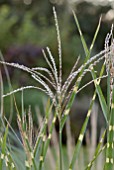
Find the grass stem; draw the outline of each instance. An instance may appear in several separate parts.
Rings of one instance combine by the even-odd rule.
[[[60,120],[59,133],[59,151],[60,159],[60,163],[59,161],[60,165],[58,166],[60,166],[60,170],[62,170],[62,133],[61,126],[61,122]]]

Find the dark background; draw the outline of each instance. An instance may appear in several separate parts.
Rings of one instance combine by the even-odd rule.
[[[114,15],[113,2],[105,1],[101,3],[99,1],[95,1],[94,4],[89,1],[84,1],[58,0],[0,0],[0,48],[4,57],[4,61],[13,62],[26,65],[30,67],[42,66],[47,67],[46,63],[43,58],[41,50],[47,46],[49,46],[54,56],[57,63],[58,63],[57,43],[56,32],[52,8],[54,5],[56,8],[60,29],[62,44],[63,66],[63,80],[65,80],[69,73],[79,54],[81,58],[79,64],[80,65],[83,61],[85,56],[84,53],[77,27],[76,26],[71,9],[73,9],[77,16],[83,33],[88,46],[89,47],[91,43],[93,37],[100,17],[102,14],[102,21],[100,30],[94,47],[91,56],[95,55],[104,49],[104,41],[106,35],[109,31],[114,20]],[[94,86],[92,85],[82,91],[78,96],[78,102],[83,104],[81,105],[77,104],[75,100],[74,104],[72,114],[76,116],[75,112],[81,115],[80,120],[83,121],[86,112],[88,108],[89,102],[94,90]],[[26,110],[30,104],[32,107],[32,111],[35,112],[35,106],[38,105],[42,114],[44,114],[44,106],[43,102],[46,98],[45,95],[38,91],[32,90],[28,90],[24,92],[24,103]],[[17,69],[12,68],[8,68],[8,70],[13,88],[14,89],[18,88],[22,86],[31,85],[37,85],[27,74]],[[10,101],[10,97],[4,98],[4,113],[7,117],[11,117],[10,116],[9,110],[11,110]],[[9,90],[6,74],[4,68],[0,65],[2,73],[4,85],[4,93],[7,93]],[[16,100],[19,110],[21,110],[21,96],[19,92],[16,96]],[[101,84],[103,91],[106,97],[106,83],[104,79]],[[90,80],[91,77],[88,73],[83,81],[82,85]],[[15,105],[14,110],[10,120],[15,120],[16,116]],[[77,117],[73,120],[79,120]],[[13,121],[14,127],[15,125],[15,121]],[[83,97],[85,102],[83,103]],[[78,109],[75,109],[76,105]]]

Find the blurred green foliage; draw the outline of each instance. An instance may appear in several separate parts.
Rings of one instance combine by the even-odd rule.
[[[42,47],[51,46],[52,50],[55,55],[56,58],[57,54],[57,50],[56,33],[55,29],[53,16],[52,11],[52,7],[50,11],[51,14],[48,19],[46,15],[47,12],[39,14],[42,8],[39,8],[39,10],[36,14],[34,8],[30,10],[25,10],[24,13],[22,9],[23,16],[18,12],[19,8],[16,12],[13,7],[7,6],[6,5],[0,7],[1,14],[0,19],[1,26],[0,33],[0,43],[1,41],[0,47],[2,51],[7,51],[8,48],[13,45],[33,44]],[[69,59],[69,55],[73,57],[77,57],[78,54],[81,53],[81,50],[79,37],[74,37],[73,28],[75,24],[71,25],[69,23],[70,21],[69,14],[66,14],[66,11],[62,11],[64,12],[60,14],[59,21],[63,45],[63,51],[65,58],[66,62],[68,57]]]
[[[15,16],[10,16],[11,10],[11,8],[7,6],[2,6],[0,9],[0,49],[3,50],[8,48],[14,41],[13,30],[13,26],[15,25],[17,21],[17,17]]]
[[[12,0],[10,1],[6,0],[0,4],[0,48],[2,51],[5,59],[11,62],[15,61],[15,57],[17,63],[19,58],[23,59],[21,63],[26,65],[27,64],[22,62],[24,57],[23,54],[20,56],[16,56],[10,61],[5,55],[10,47],[21,46],[28,44],[36,46],[40,48],[44,48],[49,45],[56,61],[58,61],[56,32],[55,28],[53,15],[52,10],[52,5],[48,0],[42,1],[32,1],[31,5],[26,5],[21,1],[16,1]],[[72,13],[68,4],[66,0],[60,5],[55,4],[57,12],[60,29],[61,38],[62,42],[63,66],[63,79],[65,79],[69,73],[77,57],[80,55],[81,58],[79,64],[80,65],[83,58],[84,52],[81,43],[78,31],[76,27]],[[74,4],[73,8],[75,11],[79,20],[83,33],[88,45],[90,44],[100,17],[101,13],[106,14],[106,12],[112,8],[109,6],[95,6],[89,3],[83,2],[78,4]],[[103,21],[101,26],[101,30],[98,36],[97,42],[91,55],[93,55],[100,51],[104,48],[104,44],[103,44],[106,34],[110,28],[111,22]],[[17,73],[19,71],[14,71],[14,75],[12,77],[12,81],[13,87],[21,86],[19,77],[25,76],[26,75],[21,73],[23,72]],[[34,60],[36,64],[35,66],[47,66],[43,59],[42,55],[42,60],[36,57]],[[32,97],[26,97],[24,102],[28,106],[28,99],[30,99],[33,105],[40,102],[37,98],[32,99]],[[26,82],[25,85],[23,82],[22,86],[27,85],[32,82],[31,78],[25,78]],[[33,90],[30,95],[36,96],[36,94]],[[85,81],[89,81],[89,75],[86,79]],[[9,104],[6,104],[7,109],[8,111]],[[89,89],[88,94],[92,92]],[[30,57],[33,59],[33,56]]]

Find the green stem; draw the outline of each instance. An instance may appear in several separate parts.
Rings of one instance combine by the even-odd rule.
[[[42,148],[40,157],[39,170],[42,170],[43,165],[44,161],[43,162],[44,156],[43,154],[44,152],[45,139],[45,133],[42,141]]]
[[[62,170],[62,133],[61,124],[61,120],[60,122],[59,125],[60,123],[59,130],[59,150],[60,162],[59,161],[60,170]]]
[[[110,117],[108,129],[107,136],[107,142],[106,155],[106,159],[104,167],[104,170],[112,170],[113,168],[114,157],[113,159],[114,155],[113,156],[114,152],[113,150],[114,140],[114,129],[113,131],[114,123],[114,88],[113,86],[112,101],[111,106]]]
[[[108,109],[107,118],[109,121],[110,115],[110,96],[111,98],[110,93],[111,91],[110,86],[110,82],[109,84],[110,80],[110,74],[108,72],[107,83],[107,103]]]

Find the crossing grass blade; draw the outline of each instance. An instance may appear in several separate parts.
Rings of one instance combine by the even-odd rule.
[[[75,19],[76,23],[79,30],[80,35],[84,50],[85,50],[86,57],[85,61],[89,59],[90,55],[96,39],[97,37],[97,35],[99,31],[101,20],[100,18],[100,20],[94,36],[92,43],[89,50],[88,51],[87,46],[84,38],[79,25],[77,18],[73,12]],[[79,81],[77,80],[75,87],[70,99],[68,104],[64,113],[64,118],[63,116],[62,121],[61,125],[62,123],[61,129],[63,128],[67,118],[67,116],[69,112],[74,99],[76,95],[76,93],[78,89],[80,82],[80,78]],[[75,148],[74,154],[70,165],[69,170],[72,170],[74,166],[76,159],[78,156],[79,150],[81,146],[82,141],[80,141],[82,140],[78,140],[78,142]],[[88,117],[85,121],[83,126],[82,129],[81,134],[82,134],[81,138],[79,135],[79,138],[80,139],[80,138],[83,139],[83,136],[85,132],[88,121]],[[100,76],[101,75],[102,75],[104,71],[104,65],[101,70]],[[97,84],[100,90],[101,90],[100,85],[99,87],[100,80]],[[106,103],[105,103],[103,108],[106,108]],[[95,75],[94,71],[93,69],[93,72]],[[107,119],[105,115],[106,121]],[[100,91],[98,90],[97,90],[98,92]],[[94,94],[95,96],[97,95],[95,94]],[[102,104],[102,99],[101,102]],[[83,74],[83,71],[82,72]],[[101,92],[102,94],[102,91]]]
[[[98,157],[103,150],[104,152],[105,147],[106,149],[106,143],[101,149],[101,147],[103,144],[104,138],[106,134],[106,130],[105,130],[98,144],[94,154],[93,158],[89,163],[85,169],[86,170],[91,170],[92,167],[95,161]]]
[[[83,46],[86,57],[86,62],[90,57],[90,55],[94,45],[96,39],[100,28],[101,22],[101,17],[100,17],[98,25],[93,38],[90,48],[88,48],[85,40],[81,30],[79,22],[76,15],[74,11],[73,12],[73,13],[75,21],[76,24],[79,32],[81,41]]]
[[[71,162],[69,168],[69,170],[73,170],[76,160],[78,157],[80,148],[83,140],[84,136],[87,126],[91,113],[93,104],[96,96],[96,92],[95,90],[93,97],[91,101],[90,106],[88,110],[87,115],[82,127],[78,140],[76,145],[75,148]]]
[[[100,28],[101,22],[101,17],[100,19],[96,30],[91,44],[90,49],[88,49],[87,45],[81,30],[78,20],[75,13],[74,14],[74,10],[73,12],[74,18],[79,32],[81,41],[85,52],[86,57],[85,60],[85,64],[90,57],[90,55],[94,45],[96,39]],[[75,86],[71,96],[64,112],[64,115],[61,120],[62,124],[61,122],[61,129],[63,129],[65,123],[71,107],[76,96],[77,91],[79,87],[81,80],[81,75],[82,75],[85,68],[83,68],[80,73],[78,78],[75,84]]]
[[[94,35],[94,37],[91,44],[89,51],[86,44],[86,43],[81,30],[80,27],[78,20],[74,12],[73,13],[77,27],[78,27],[78,30],[80,34],[80,36],[82,43],[86,56],[86,60],[88,60],[90,57],[91,52],[93,47],[99,31],[101,23],[101,16],[96,30],[96,31]],[[108,112],[106,102],[104,97],[100,86],[95,84],[96,88],[97,88],[97,92],[99,99],[103,112],[104,116],[106,120],[107,123],[107,114]],[[92,72],[93,79],[96,79],[96,75],[93,68],[92,69],[91,74]]]

